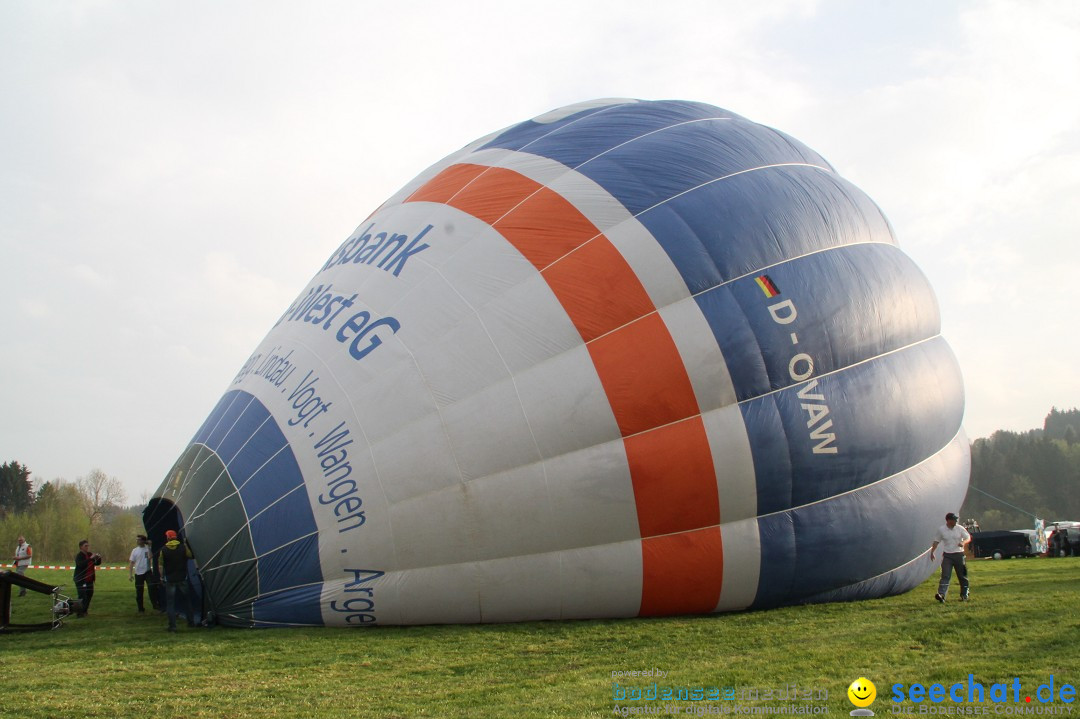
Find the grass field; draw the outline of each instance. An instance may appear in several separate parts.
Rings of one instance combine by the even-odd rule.
[[[0,718],[41,719],[93,717],[163,719],[198,717],[318,717],[327,719],[375,717],[612,717],[617,709],[697,716],[735,707],[776,707],[793,702],[763,699],[768,690],[827,692],[827,700],[810,702],[837,718],[853,710],[846,693],[849,683],[864,675],[877,685],[878,698],[871,708],[878,717],[896,715],[890,686],[966,682],[970,674],[989,691],[994,683],[1021,681],[1021,703],[984,704],[990,713],[1025,709],[1024,698],[1054,677],[1055,689],[1080,683],[1080,558],[971,561],[972,603],[933,602],[934,580],[903,596],[870,601],[698,617],[489,625],[277,630],[187,629],[168,635],[164,616],[137,613],[126,571],[101,571],[90,617],[68,620],[62,630],[0,636],[0,672],[7,689],[0,703]],[[711,688],[738,692],[736,701],[614,701],[614,685],[647,690],[654,681],[661,687]],[[47,620],[48,597],[14,599],[13,622]],[[30,577],[71,586],[69,571],[31,571]],[[654,669],[666,672],[664,677],[613,677],[613,672]],[[1080,715],[1080,703],[1033,705]],[[903,704],[919,715],[920,704]],[[938,708],[959,707],[946,699]]]

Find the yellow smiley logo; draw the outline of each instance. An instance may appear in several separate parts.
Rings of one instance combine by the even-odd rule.
[[[851,684],[848,689],[848,697],[853,705],[860,708],[864,708],[872,704],[876,697],[876,688],[874,684],[864,677],[860,677]]]

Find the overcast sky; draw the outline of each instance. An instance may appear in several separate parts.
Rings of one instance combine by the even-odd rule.
[[[132,504],[151,495],[251,351],[326,258],[375,207],[424,168],[479,136],[570,103],[601,97],[695,100],[714,104],[789,133],[819,152],[884,208],[905,251],[923,268],[939,295],[944,332],[959,358],[968,392],[965,427],[973,440],[999,429],[1039,428],[1049,408],[1080,406],[1080,382],[1072,365],[1080,353],[1074,310],[1080,251],[1080,2],[897,0],[640,1],[306,2],[250,0],[0,2],[0,387],[0,460],[28,464],[36,481],[79,478],[95,467],[123,481]]]

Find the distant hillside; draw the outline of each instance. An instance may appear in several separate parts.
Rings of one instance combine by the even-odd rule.
[[[983,530],[1026,528],[1033,526],[1032,513],[1047,521],[1080,520],[1080,409],[1059,410],[1052,407],[1041,428],[1018,433],[1000,430],[988,437],[975,440],[972,444],[972,465],[971,488],[961,511],[962,519],[975,518]]]

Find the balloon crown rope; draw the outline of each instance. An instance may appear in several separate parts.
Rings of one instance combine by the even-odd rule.
[[[1027,515],[1035,519],[1039,519],[1038,516],[1028,511],[1007,502],[993,495],[978,488],[973,485],[969,485],[969,488],[1015,510]]]

